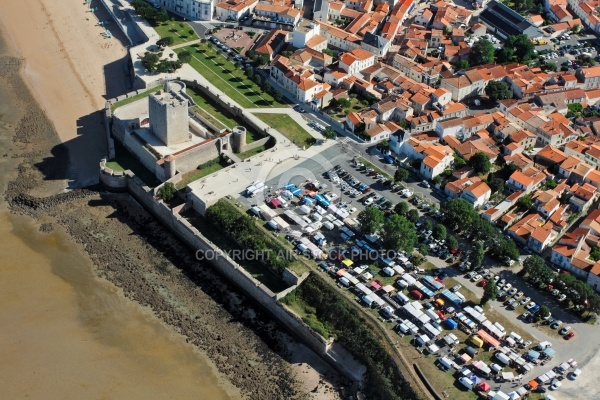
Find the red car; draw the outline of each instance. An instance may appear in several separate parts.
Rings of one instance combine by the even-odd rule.
[[[576,332],[572,331],[568,333],[563,337],[567,340],[568,340],[574,337]]]
[[[487,285],[487,281],[486,279],[482,279],[479,283],[478,285],[482,287],[485,287]]]

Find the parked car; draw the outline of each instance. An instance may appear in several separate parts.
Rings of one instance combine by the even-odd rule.
[[[421,183],[421,187],[422,186],[426,188],[430,188],[430,186],[429,182],[428,182],[425,180],[424,179]]]
[[[559,320],[556,320],[550,325],[551,329],[558,329],[562,324],[563,323]]]
[[[561,335],[565,335],[570,332],[572,328],[570,327],[572,326],[567,326],[563,328],[559,331],[560,336]]]
[[[525,306],[526,311],[527,310],[530,310],[534,308],[536,305],[536,303],[535,302],[531,302]]]
[[[567,297],[565,294],[561,294],[558,298],[557,300],[560,302],[564,301]]]

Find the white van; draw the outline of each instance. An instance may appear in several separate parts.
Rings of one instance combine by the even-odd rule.
[[[250,210],[251,213],[257,216],[260,216],[261,214],[261,209],[259,207],[255,206],[253,207],[251,207]]]
[[[544,341],[540,343],[535,347],[536,352],[537,350],[542,351],[548,348],[552,347],[552,343],[548,341]]]
[[[274,230],[279,230],[279,225],[274,221],[272,220],[267,222],[267,225]]]
[[[397,293],[395,297],[396,297],[397,301],[401,303],[403,305],[404,305],[411,301],[410,300],[406,295],[400,292],[398,293]]]
[[[343,286],[348,287],[350,286],[350,281],[345,277],[341,277],[339,280],[339,281]]]
[[[425,311],[425,314],[432,320],[437,323],[440,323],[441,321],[441,320],[439,316],[436,312],[431,309]]]
[[[510,360],[508,356],[507,356],[501,352],[498,352],[494,354],[495,358],[502,364],[504,365],[508,365],[510,364]]]
[[[437,359],[438,365],[438,366],[442,367],[442,369],[446,370],[451,369],[453,364],[451,360],[446,357],[440,357]]]

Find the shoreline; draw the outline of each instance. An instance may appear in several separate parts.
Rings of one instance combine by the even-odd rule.
[[[65,191],[65,181],[75,176],[70,171],[82,156],[94,158],[84,152],[75,159],[72,153],[94,143],[90,139],[68,147],[54,129],[53,112],[35,111],[39,100],[39,91],[24,90],[19,84],[25,86],[32,69],[28,68],[28,58],[20,54],[21,65],[24,60],[26,65],[19,70],[22,82],[12,82],[13,89],[18,91],[26,114],[15,127],[14,143],[7,152],[15,163],[25,160],[18,166],[18,177],[9,184],[6,193],[13,213],[28,215],[42,233],[52,235],[63,230],[68,234],[70,243],[92,263],[95,279],[102,283],[111,282],[112,291],[131,306],[135,306],[151,319],[159,322],[208,362],[219,381],[219,386],[226,389],[232,399],[244,397],[241,390],[251,398],[299,397],[306,396],[317,399],[340,398],[334,386],[345,386],[324,363],[272,322],[242,295],[228,287],[223,278],[208,270],[201,276],[204,281],[217,282],[212,286],[194,285],[183,269],[187,259],[178,259],[174,254],[187,252],[171,237],[167,244],[148,242],[153,239],[165,240],[164,228],[151,219],[142,207],[128,196],[87,190]],[[79,180],[79,184],[90,182],[89,176]],[[155,226],[150,233],[146,227],[152,222]],[[102,125],[97,125],[91,132],[102,130]],[[6,30],[3,24],[0,28],[4,38]],[[66,142],[80,139],[77,135]],[[98,160],[92,160],[97,169]],[[206,336],[200,337],[203,328]],[[68,114],[60,117],[68,120]],[[99,140],[105,141],[102,133]],[[88,115],[94,116],[96,109]],[[158,258],[160,266],[154,264]],[[114,265],[116,258],[120,265]]]

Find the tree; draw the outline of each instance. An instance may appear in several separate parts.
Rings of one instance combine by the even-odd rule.
[[[456,68],[459,69],[466,69],[470,66],[468,61],[466,60],[461,60],[456,63]]]
[[[521,272],[526,278],[529,282],[536,283],[542,283],[546,284],[552,282],[554,275],[554,271],[547,267],[543,259],[536,255],[532,255],[525,260],[523,264],[523,268]]]
[[[448,236],[446,240],[448,248],[452,250],[453,249],[457,249],[459,245],[458,240],[453,236]]]
[[[394,214],[385,221],[382,228],[381,235],[382,242],[385,248],[391,250],[397,250],[399,249],[408,252],[412,251],[417,240],[417,235],[414,228],[414,225],[405,218],[399,215]]]
[[[160,47],[165,47],[170,46],[173,44],[174,40],[174,38],[170,36],[165,37],[161,38],[155,43]]]
[[[442,211],[446,214],[447,218],[446,222],[452,227],[453,226],[465,231],[474,221],[480,217],[469,202],[463,199],[452,199],[442,204]]]
[[[496,57],[496,61],[500,63],[508,63],[512,61],[515,56],[515,52],[514,48],[503,47],[503,48],[498,51]]]
[[[330,139],[334,139],[338,136],[337,135],[335,131],[332,127],[328,126],[322,133],[325,138]]]
[[[185,63],[189,63],[191,60],[192,56],[190,52],[188,51],[182,51],[182,52],[178,54],[178,57],[181,62]]]
[[[341,99],[338,99],[339,106],[344,109],[347,108],[348,108],[352,105],[351,104],[350,100],[343,98],[339,98]]]
[[[557,64],[553,62],[548,62],[544,64],[543,63],[542,68],[545,72],[546,71],[556,72],[558,68]]]
[[[447,235],[447,231],[445,226],[442,224],[437,224],[434,228],[432,233],[434,238],[438,240],[445,240]]]
[[[427,231],[432,229],[433,228],[433,224],[432,224],[431,220],[427,219],[424,219],[422,227],[423,227],[423,229]]]
[[[574,118],[578,117],[582,114],[583,108],[583,106],[579,103],[572,103],[567,105],[568,111],[566,115],[567,118]]]
[[[519,251],[515,244],[512,240],[508,240],[496,234],[491,241],[487,241],[489,246],[489,253],[499,259],[504,260],[508,259],[517,260],[520,255]]]
[[[481,38],[472,46],[469,60],[471,66],[475,66],[485,64],[489,64],[494,62],[494,54],[495,52],[493,44],[488,40],[483,38]]]
[[[596,261],[600,260],[600,247],[596,246],[592,248],[592,249],[590,252],[589,257],[591,260]]]
[[[467,163],[465,159],[461,156],[454,152],[453,155],[454,161],[453,166],[455,170],[463,167],[466,166]]]
[[[491,279],[489,280],[488,280],[486,285],[484,288],[484,292],[480,304],[483,305],[487,303],[488,301],[497,299],[496,298],[498,293],[498,288],[496,283],[495,280]]]
[[[524,34],[514,35],[508,36],[503,47],[514,48],[516,59],[520,62],[524,62],[532,59],[535,55],[534,51],[535,47],[533,43],[529,40],[528,36]]]
[[[576,34],[580,32],[581,30],[581,25],[579,24],[574,24],[571,30],[572,30],[572,32]]]
[[[527,194],[523,196],[518,200],[518,203],[523,209],[528,210],[533,206],[533,200],[531,196],[532,195]]]
[[[509,85],[505,82],[501,81],[492,81],[488,83],[485,89],[485,92],[488,96],[491,101],[495,102],[499,100],[509,99],[513,97],[513,92]]]
[[[491,167],[491,163],[489,157],[485,154],[481,152],[477,152],[470,158],[469,163],[475,172],[479,174],[486,174],[490,171]]]
[[[483,245],[481,241],[478,241],[475,245],[470,255],[469,260],[471,263],[471,268],[474,270],[478,270],[481,266],[482,262],[484,258],[484,250]]]
[[[489,186],[493,193],[503,193],[504,191],[504,181],[500,178],[494,177],[496,178],[492,178],[488,183],[488,187]]]
[[[264,92],[269,92],[271,89],[271,85],[269,81],[265,79],[261,87]]]
[[[156,70],[157,69],[157,65],[160,60],[160,57],[155,53],[150,52],[146,52],[142,58],[141,61],[144,68],[150,72],[152,72]]]
[[[429,254],[429,247],[427,245],[423,244],[419,246],[418,250],[421,255],[426,256]]]
[[[174,197],[177,191],[176,187],[175,186],[172,182],[167,182],[162,186],[161,186],[158,192],[159,197],[163,200],[163,201],[168,202]]]
[[[409,171],[403,168],[399,168],[395,171],[394,176],[394,181],[397,182],[406,181],[406,180],[409,176]]]
[[[409,207],[408,203],[404,201],[400,201],[394,208],[395,213],[400,215],[404,216],[408,213],[409,209]]]
[[[340,109],[341,106],[339,100],[335,98],[333,98],[330,100],[329,107],[331,110],[336,110]]]
[[[417,210],[415,209],[411,209],[407,212],[406,217],[410,222],[415,223],[419,220],[419,214]]]
[[[275,89],[273,93],[273,97],[276,102],[281,102],[282,98],[282,93],[279,89]]]
[[[527,11],[528,11],[534,7],[534,1],[532,0],[515,0],[512,8],[519,13],[523,15],[525,15]]]
[[[384,219],[384,215],[382,211],[374,207],[369,206],[359,213],[357,219],[361,225],[361,229],[362,233],[367,234],[372,234],[379,230]]]
[[[547,305],[542,305],[540,308],[539,312],[541,317],[544,318],[546,318],[550,316],[551,314],[549,307],[545,306]]]

